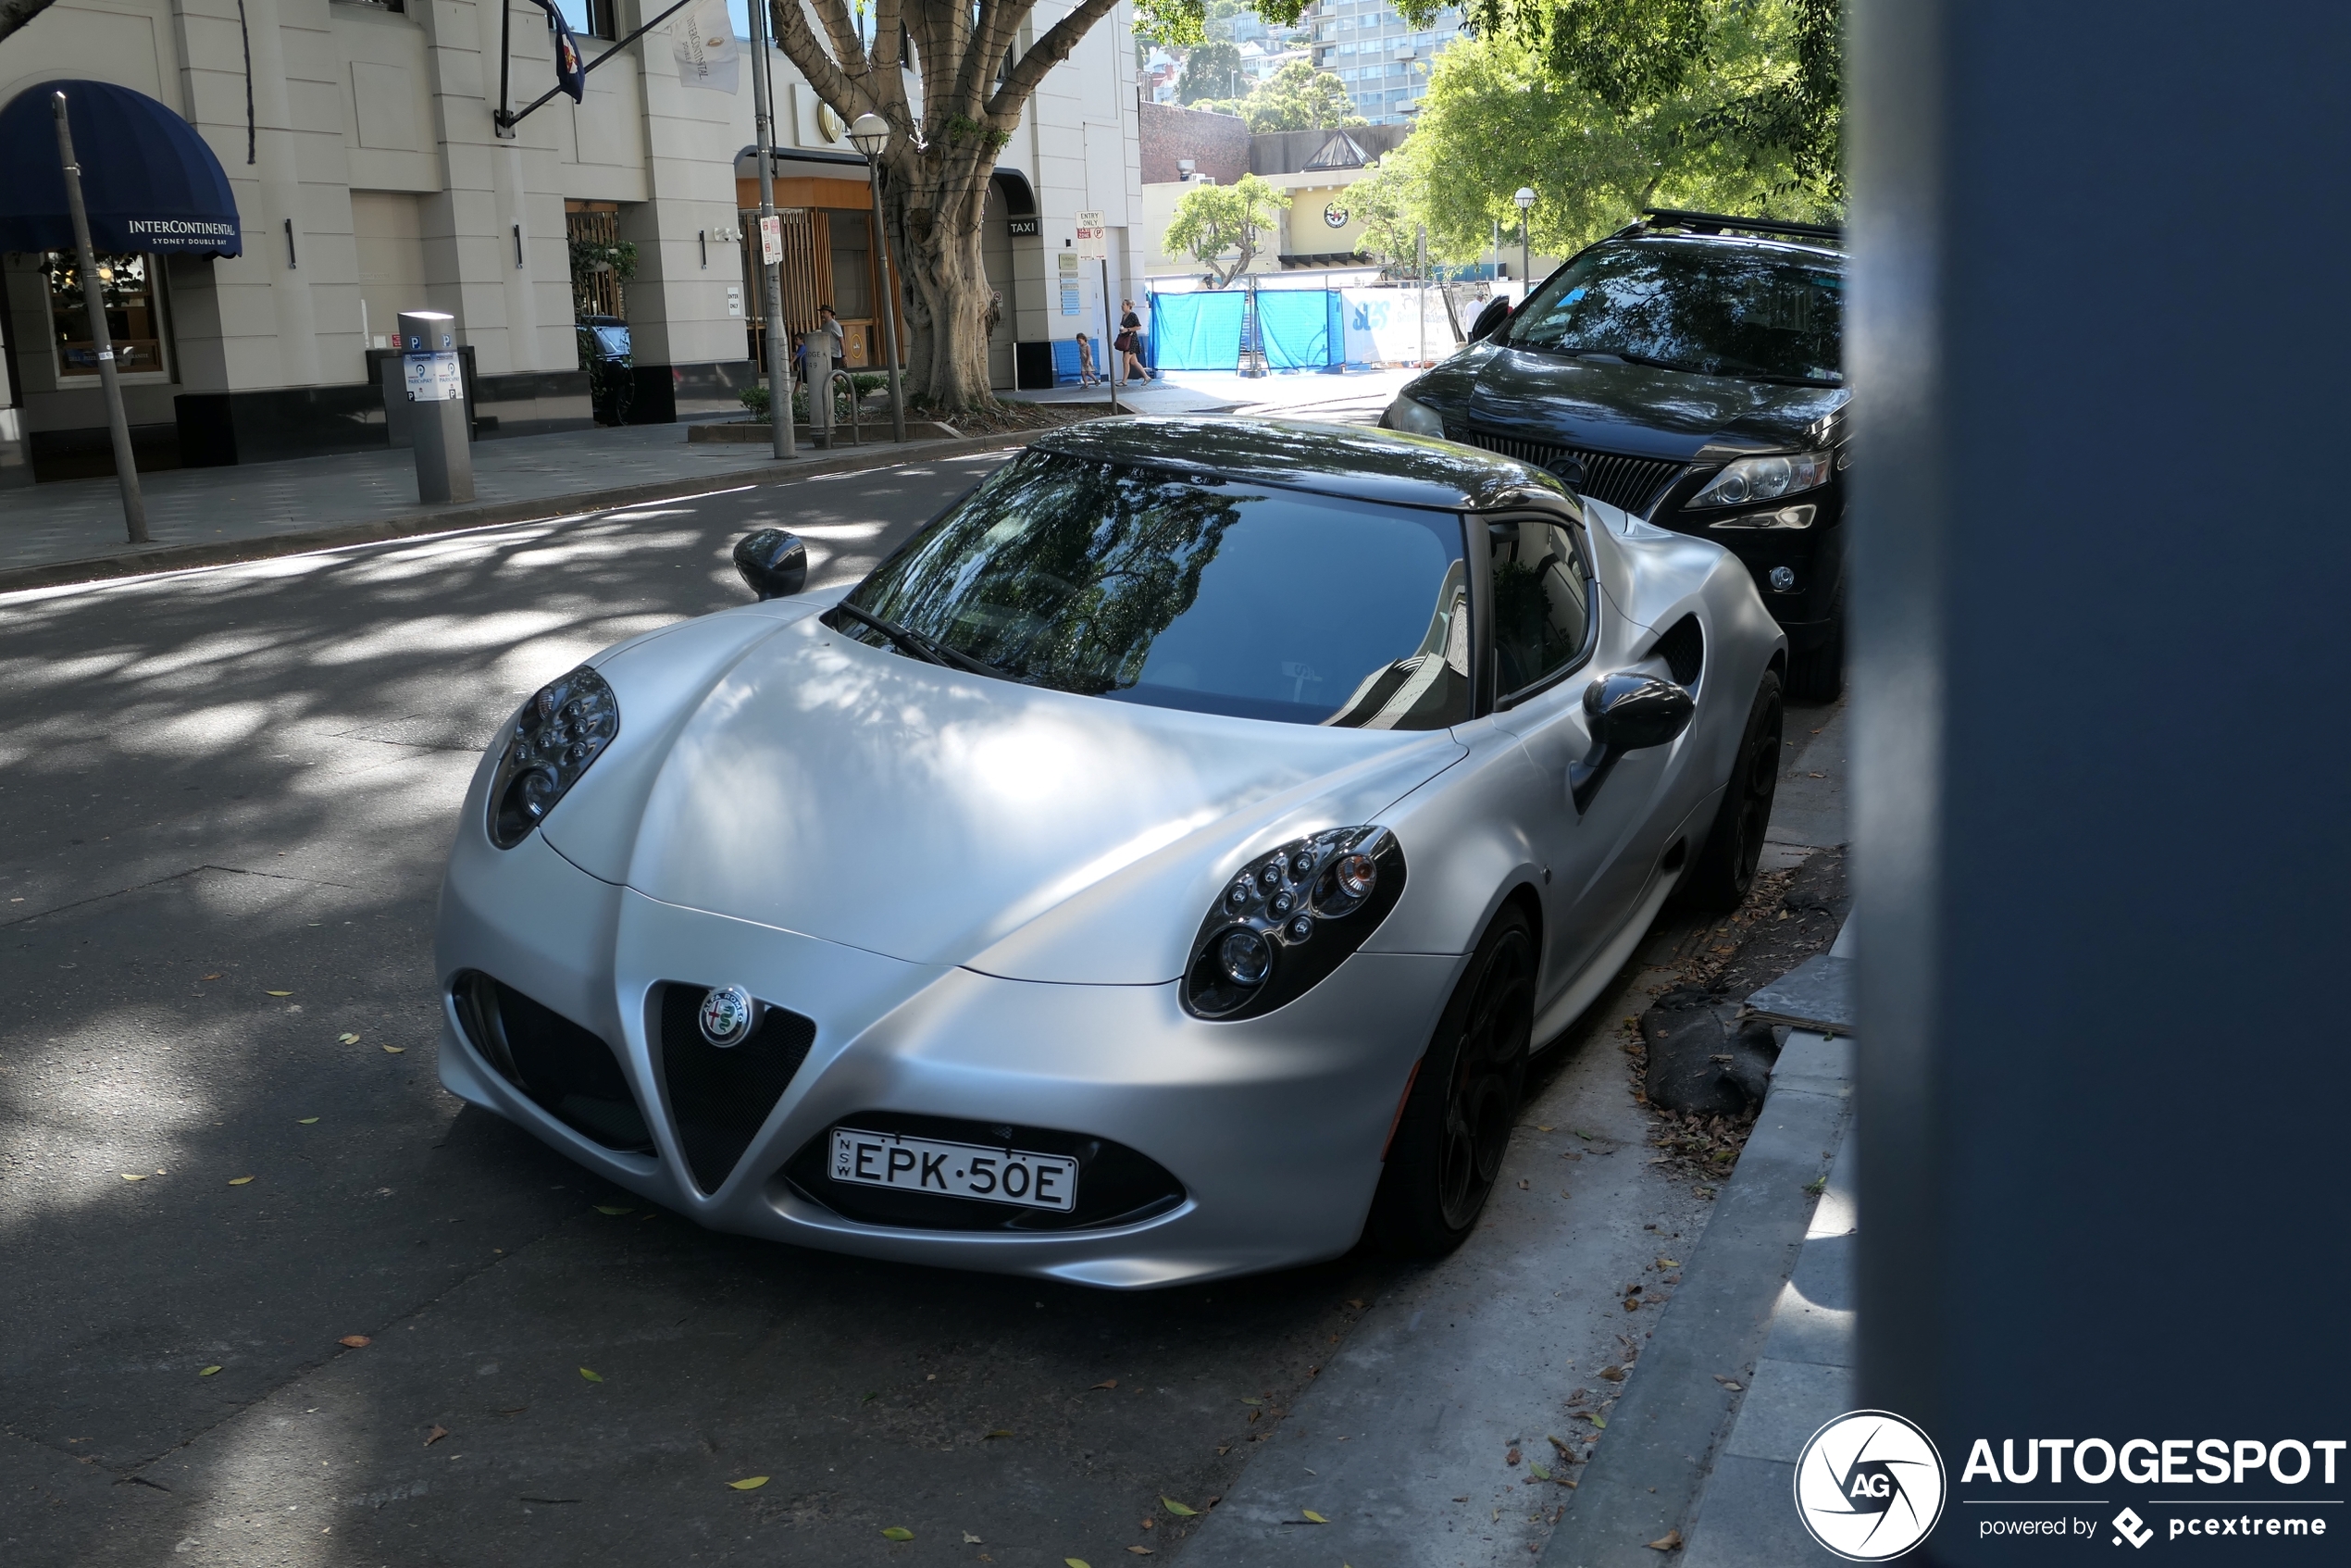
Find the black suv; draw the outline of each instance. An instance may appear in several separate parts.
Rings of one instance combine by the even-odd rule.
[[[1479,317],[1465,348],[1409,384],[1382,417],[1384,427],[1466,442],[1551,468],[1579,492],[1661,527],[1720,541],[1743,561],[1791,644],[1790,695],[1823,701],[1843,685],[1846,477],[1850,420],[1840,360],[1845,265],[1840,231],[1824,227],[1653,209],[1645,218],[1579,252],[1514,311],[1497,299]]]

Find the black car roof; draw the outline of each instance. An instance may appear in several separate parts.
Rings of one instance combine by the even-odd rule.
[[[1735,248],[1784,254],[1812,264],[1830,263],[1841,268],[1847,260],[1847,253],[1826,242],[1780,235],[1660,230],[1643,225],[1628,228],[1598,241],[1592,248],[1625,244],[1652,248]]]
[[[1460,444],[1364,426],[1263,417],[1138,417],[1087,421],[1042,435],[1030,444],[1037,450],[1096,460],[1236,479],[1362,501],[1450,509],[1488,509],[1542,498],[1554,502],[1572,498],[1558,479],[1528,464]]]

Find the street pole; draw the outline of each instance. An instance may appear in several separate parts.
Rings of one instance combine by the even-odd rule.
[[[1418,283],[1417,293],[1419,337],[1418,362],[1424,366],[1428,359],[1426,352],[1426,322],[1427,262],[1425,228],[1424,224],[1416,229],[1415,271]]]
[[[752,37],[756,150],[760,200],[760,235],[772,454],[782,459],[796,455],[790,374],[777,263],[766,259],[765,246],[767,223],[776,217],[773,191],[771,93],[765,0],[752,0],[748,7]],[[811,417],[814,421],[816,389],[811,385]],[[830,397],[828,382],[823,392]]]
[[[54,92],[53,109],[82,290],[92,326],[93,338],[130,543],[150,542],[145,515],[105,308],[103,283],[97,267],[68,121],[65,93]]]
[[[1112,373],[1105,376],[1105,383],[1109,390],[1110,406],[1113,416],[1123,413],[1118,401],[1118,373],[1123,367],[1124,355],[1116,352],[1113,346],[1113,335],[1112,328],[1113,307],[1111,304],[1110,279],[1105,243],[1105,253],[1101,261],[1101,272],[1105,329],[1103,354],[1104,368]]]
[[[1521,213],[1522,278],[1520,295],[1522,301],[1530,296],[1532,285],[1531,269],[1531,252],[1529,237],[1529,219],[1532,206],[1536,199],[1535,192],[1529,187],[1520,187],[1511,197]]]
[[[900,339],[891,271],[889,243],[878,183],[878,159],[888,143],[889,126],[880,115],[870,113],[861,116],[850,129],[851,140],[867,158],[877,241],[881,265],[881,280],[888,341],[888,376],[892,418],[893,441],[902,442],[906,440],[903,399],[900,366]]]

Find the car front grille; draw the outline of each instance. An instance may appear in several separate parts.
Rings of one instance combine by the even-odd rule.
[[[837,1125],[856,1130],[1070,1156],[1079,1166],[1076,1203],[1069,1213],[1023,1208],[975,1199],[914,1192],[834,1180],[830,1175],[831,1127],[814,1135],[777,1175],[801,1195],[856,1223],[898,1228],[952,1231],[1053,1231],[1111,1228],[1138,1224],[1180,1205],[1186,1193],[1181,1181],[1156,1162],[1126,1146],[1070,1131],[900,1113],[869,1111],[841,1117]]]
[[[731,1049],[714,1047],[703,1037],[697,1017],[708,987],[671,981],[663,988],[660,1014],[660,1048],[669,1107],[687,1162],[700,1190],[714,1193],[725,1181],[806,1059],[817,1031],[814,1019],[780,1007],[768,1006],[752,1034]]]
[[[1683,471],[1685,465],[1669,460],[1640,457],[1511,437],[1471,428],[1463,438],[1469,443],[1546,469],[1568,457],[1580,461],[1586,476],[1580,492],[1638,516],[1644,515],[1661,493]]]
[[[458,976],[452,990],[466,1039],[495,1070],[556,1119],[601,1145],[619,1151],[651,1153],[655,1149],[647,1123],[610,1046],[598,1035],[486,974],[469,971]]]

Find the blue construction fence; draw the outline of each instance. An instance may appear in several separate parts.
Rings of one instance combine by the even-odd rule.
[[[1256,342],[1249,342],[1251,291],[1240,289],[1150,295],[1149,364],[1162,369],[1234,369],[1245,349],[1263,349],[1268,369],[1328,369],[1350,364],[1399,363],[1452,351],[1460,330],[1447,314],[1440,289],[1263,289],[1253,290]]]

